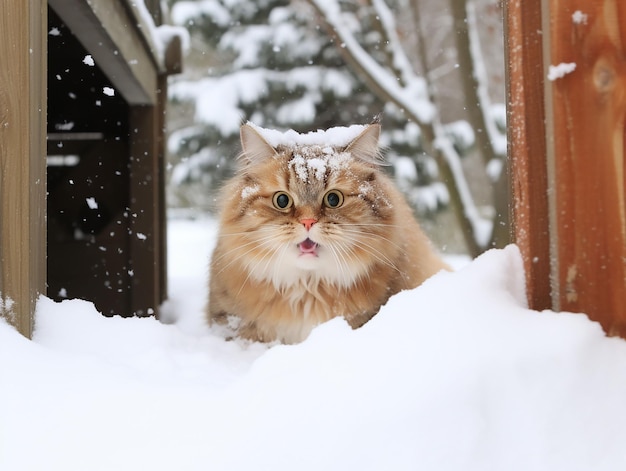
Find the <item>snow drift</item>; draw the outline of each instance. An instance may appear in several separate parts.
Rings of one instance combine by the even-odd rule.
[[[353,470],[626,470],[626,348],[623,340],[606,338],[599,326],[580,314],[536,312],[525,307],[522,261],[516,247],[490,251],[455,273],[441,273],[414,290],[396,295],[371,322],[355,331],[339,318],[318,327],[304,343],[295,346],[265,345],[225,340],[201,323],[205,265],[214,226],[175,222],[171,238],[172,298],[166,311],[178,311],[179,322],[169,326],[152,319],[104,318],[88,302],[73,300],[57,304],[43,297],[39,302],[33,342],[25,339],[0,321],[0,469],[13,470]]]

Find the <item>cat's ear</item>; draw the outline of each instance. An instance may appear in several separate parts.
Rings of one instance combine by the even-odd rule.
[[[384,165],[386,164],[379,147],[379,140],[381,128],[380,124],[376,122],[369,125],[353,140],[348,145],[345,149],[346,152],[350,152],[353,156],[368,163],[376,165]]]
[[[273,156],[277,153],[275,148],[271,146],[256,128],[251,123],[246,123],[240,127],[240,136],[242,148],[242,153],[240,157],[245,163],[255,163],[262,159]]]

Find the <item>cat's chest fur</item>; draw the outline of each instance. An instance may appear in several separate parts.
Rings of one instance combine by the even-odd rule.
[[[211,323],[229,324],[237,335],[254,340],[294,343],[304,340],[315,326],[341,315],[355,328],[367,322],[393,294],[418,285],[445,266],[430,246],[401,194],[381,171],[377,144],[379,129],[377,124],[364,127],[356,137],[342,145],[319,143],[308,145],[311,137],[306,134],[305,145],[270,145],[258,129],[249,125],[242,127],[244,165],[236,176],[224,186],[219,238],[211,263],[208,317]]]
[[[350,286],[338,286],[312,274],[302,273],[298,274],[294,273],[292,282],[277,288],[272,279],[259,280],[252,277],[248,278],[243,289],[239,274],[240,270],[235,269],[232,277],[222,277],[219,284],[222,290],[221,296],[213,298],[214,319],[223,323],[229,323],[228,316],[236,316],[235,322],[237,335],[254,340],[267,342],[277,340],[288,344],[300,342],[306,338],[314,327],[335,317],[343,316],[352,327],[359,327],[369,320],[387,300],[390,295],[402,288],[410,287],[410,281],[402,275],[390,283],[393,275],[388,273],[389,267],[377,266],[376,272],[357,279]]]
[[[271,281],[251,281],[246,291],[238,294],[236,304],[232,306],[233,312],[245,313],[245,315],[238,315],[237,333],[245,338],[263,341],[279,340],[284,343],[296,343],[305,339],[314,327],[344,313],[362,309],[365,305],[337,290],[329,287],[326,283],[322,282],[312,285],[301,280],[278,291]],[[233,284],[232,288],[237,290],[237,285]]]

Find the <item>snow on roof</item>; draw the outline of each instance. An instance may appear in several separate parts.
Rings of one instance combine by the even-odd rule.
[[[252,123],[248,122],[247,124],[254,128],[272,147],[287,146],[287,147],[310,146],[318,145],[319,146],[344,147],[348,145],[360,134],[368,127],[364,125],[353,125],[346,127],[333,127],[326,130],[319,130],[306,133],[299,133],[291,129],[284,132],[263,128]]]
[[[190,40],[188,30],[182,26],[162,25],[157,26],[144,0],[134,0],[128,3],[129,7],[138,23],[138,28],[142,31],[151,51],[158,63],[159,67],[163,67],[165,51],[169,43],[175,36],[179,37],[183,50],[186,51],[189,49]]]

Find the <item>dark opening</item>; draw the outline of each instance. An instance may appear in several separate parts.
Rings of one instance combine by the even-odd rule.
[[[48,296],[56,300],[67,298],[80,298],[92,301],[101,312],[108,315],[130,313],[130,291],[132,272],[129,262],[129,221],[132,216],[129,209],[129,106],[116,92],[108,79],[77,39],[50,7],[48,17],[48,193],[47,214],[48,234],[47,238],[48,262],[47,266]]]

